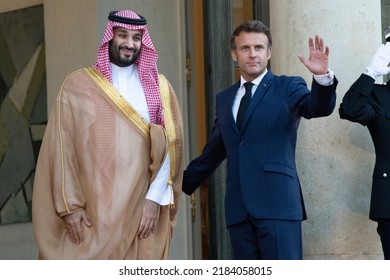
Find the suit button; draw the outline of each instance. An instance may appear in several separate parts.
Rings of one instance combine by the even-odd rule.
[[[245,145],[245,141],[241,141],[240,144],[240,146],[244,146]]]
[[[383,175],[383,178],[387,178],[387,173],[383,173],[382,177]]]

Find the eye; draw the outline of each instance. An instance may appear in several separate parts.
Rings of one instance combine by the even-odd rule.
[[[123,39],[127,38],[127,33],[122,31],[118,31],[116,34],[116,36]]]
[[[258,51],[262,51],[266,49],[266,46],[264,45],[257,45],[259,46],[255,46],[255,50]]]

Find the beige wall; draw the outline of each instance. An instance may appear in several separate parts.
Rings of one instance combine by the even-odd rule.
[[[47,74],[48,104],[49,109],[51,109],[58,91],[67,75],[76,69],[92,65],[96,61],[97,44],[99,36],[98,31],[96,8],[96,0],[69,0],[65,1],[61,0],[44,0],[45,27],[46,57]]]
[[[339,0],[320,1],[304,0],[298,1],[280,0],[271,2],[271,28],[273,35],[272,70],[277,74],[302,75],[310,85],[312,76],[296,56],[300,53],[308,57],[308,37],[319,33],[330,48],[330,67],[335,73],[339,81],[337,92],[337,104],[334,112],[329,118],[302,120],[300,128],[297,155],[298,167],[309,219],[303,223],[304,254],[306,259],[379,259],[383,258],[375,223],[369,221],[368,216],[372,170],[374,159],[374,152],[370,137],[366,128],[340,119],[338,113],[339,104],[344,94],[363,71],[381,42],[381,12],[379,0]]]

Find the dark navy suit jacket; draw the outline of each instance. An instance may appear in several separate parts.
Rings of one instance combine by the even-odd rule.
[[[308,89],[304,80],[300,77],[276,76],[268,71],[253,96],[245,116],[241,133],[237,127],[232,112],[233,102],[240,83],[235,84],[217,95],[216,100],[216,116],[210,137],[200,156],[191,161],[184,173],[183,184],[183,191],[187,194],[193,193],[203,181],[209,177],[225,158],[227,158],[227,181],[225,201],[225,212],[227,226],[240,223],[245,220],[248,214],[256,218],[263,219],[306,220],[305,209],[295,163],[295,156],[297,131],[301,117],[308,119],[330,115],[335,107],[337,79],[331,86],[321,86],[313,78],[312,91]]]

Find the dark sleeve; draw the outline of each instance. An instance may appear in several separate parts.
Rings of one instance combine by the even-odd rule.
[[[366,125],[372,121],[378,114],[380,110],[379,104],[376,98],[372,93],[374,88],[375,80],[368,75],[362,74],[352,85],[343,98],[339,108],[339,114],[341,119],[346,119],[350,121],[359,123],[363,125]]]
[[[212,132],[210,138],[208,142],[204,148],[200,156],[192,160],[184,172],[183,180],[183,184],[182,188],[183,192],[189,195],[193,193],[216,169],[222,162],[226,157],[226,152],[225,147],[220,130],[217,118],[216,118],[213,125]]]
[[[290,84],[288,89],[289,95],[287,103],[289,108],[295,115],[303,117],[307,119],[328,116],[332,113],[335,107],[336,101],[336,89],[338,82],[335,77],[332,85],[326,86],[321,85],[313,78],[311,90],[308,89],[306,84],[301,77],[295,77]]]

